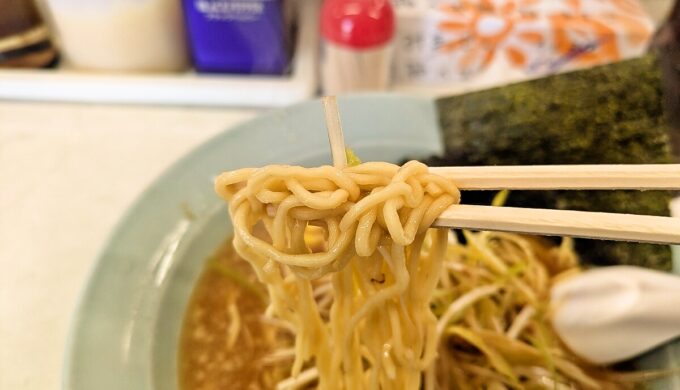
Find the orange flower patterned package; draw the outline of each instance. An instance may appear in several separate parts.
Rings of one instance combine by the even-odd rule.
[[[653,22],[636,0],[397,0],[396,5],[399,22],[395,44],[394,79],[395,86],[422,85],[448,86],[448,91],[478,89],[611,62],[638,56],[644,52],[653,32]]]

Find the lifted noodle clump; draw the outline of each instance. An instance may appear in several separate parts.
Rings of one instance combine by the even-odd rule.
[[[270,299],[267,315],[288,323],[295,333],[295,360],[292,366],[291,380],[316,381],[319,389],[419,389],[423,378],[435,378],[435,360],[438,346],[437,319],[430,308],[431,298],[438,283],[447,249],[448,232],[444,229],[428,229],[443,210],[460,201],[460,192],[450,180],[430,173],[425,165],[415,160],[400,166],[387,163],[367,163],[341,169],[328,166],[315,168],[275,165],[257,169],[243,169],[221,174],[216,181],[216,191],[230,203],[229,211],[234,224],[234,246],[237,252],[251,264],[260,279],[267,287]],[[330,310],[322,309],[329,301],[315,295],[315,283],[330,278],[331,287],[326,296],[331,296]],[[314,250],[308,237],[319,230],[322,238]],[[263,227],[267,234],[256,234],[257,227]]]

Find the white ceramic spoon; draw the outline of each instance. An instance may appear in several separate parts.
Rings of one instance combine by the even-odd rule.
[[[555,306],[553,318],[553,326],[567,346],[580,356],[594,363],[607,364],[628,359],[653,348],[680,335],[680,277],[671,274],[630,266],[613,266],[589,270],[558,283],[551,289],[551,299]]]

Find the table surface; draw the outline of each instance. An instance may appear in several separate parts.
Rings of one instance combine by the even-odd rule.
[[[253,116],[257,111],[241,109],[169,108],[4,102],[0,102],[0,266],[0,389],[59,389],[66,337],[76,304],[97,254],[118,219],[145,187],[174,161],[194,147],[217,133]]]

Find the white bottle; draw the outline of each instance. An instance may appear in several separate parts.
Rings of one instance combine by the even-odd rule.
[[[188,65],[188,56],[185,39],[181,6],[181,2],[177,0],[46,0],[56,28],[67,66],[81,69],[132,72],[138,71],[143,72],[176,71],[185,69]]]

